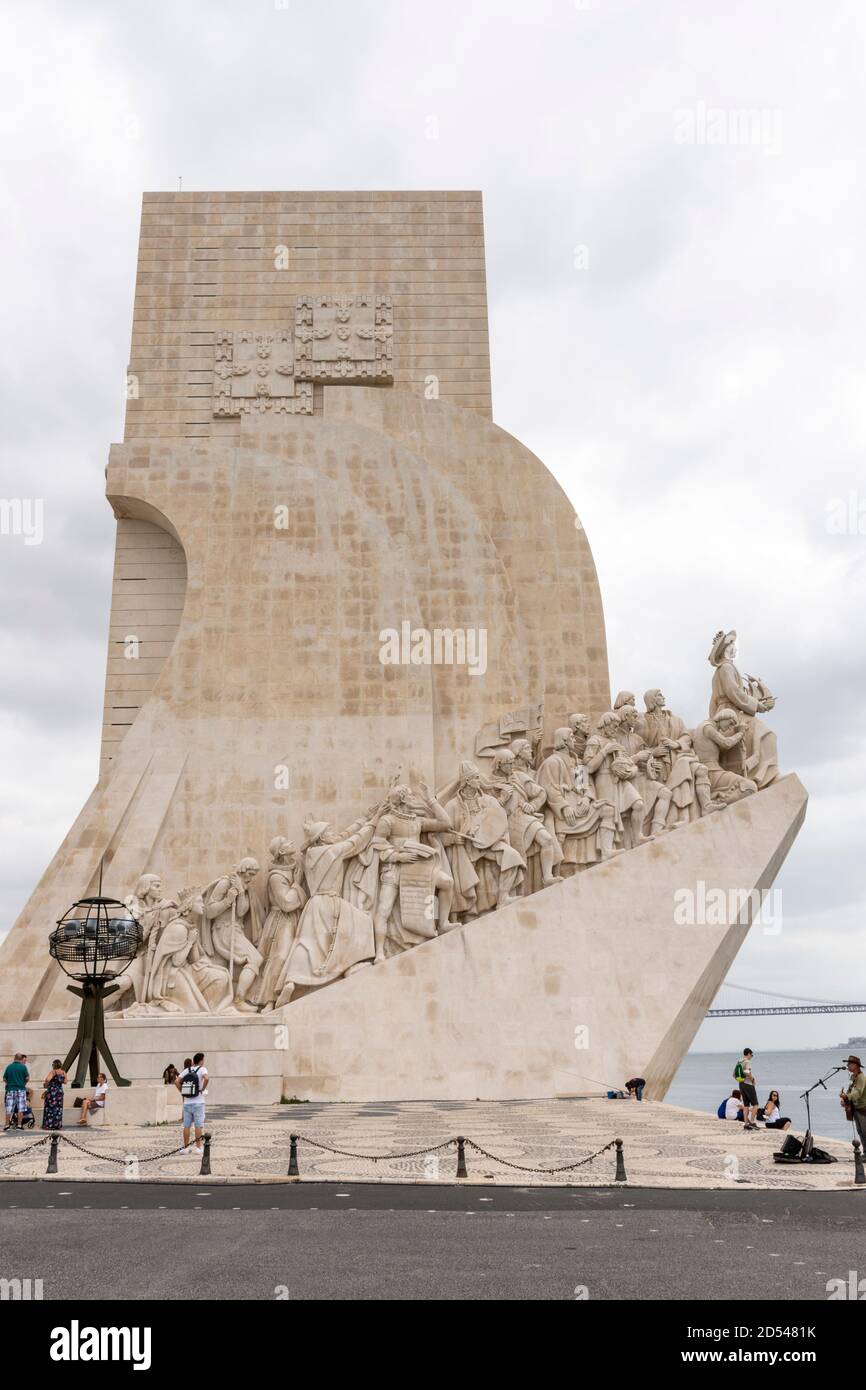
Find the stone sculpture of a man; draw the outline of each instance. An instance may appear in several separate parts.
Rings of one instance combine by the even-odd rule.
[[[547,797],[532,768],[532,748],[528,740],[521,739],[494,755],[492,771],[493,788],[507,813],[510,843],[526,858],[527,870],[523,886],[524,895],[562,880],[556,869],[563,859],[562,850],[554,834],[545,827],[542,812]]]
[[[722,707],[713,718],[698,726],[693,733],[694,748],[701,761],[707,768],[713,797],[724,805],[730,804],[757,790],[756,784],[751,780],[721,766],[721,758],[728,752],[741,746],[746,738],[746,731],[739,723],[736,711]]]
[[[585,748],[592,732],[591,721],[586,714],[575,712],[568,715],[568,725],[571,735],[570,749],[573,765],[575,789],[581,794],[588,793],[594,796],[594,788],[584,763]]]
[[[447,833],[441,838],[446,845],[454,884],[454,909],[467,918],[514,901],[522,883],[526,866],[522,854],[509,842],[507,814],[497,799],[484,789],[481,777],[475,765],[467,761],[460,764],[456,794],[444,805],[452,833]]]
[[[332,831],[327,822],[315,820],[308,816],[304,822],[305,841],[302,847],[302,859],[309,898],[303,909],[283,973],[284,984],[276,1003],[277,1008],[289,1002],[298,987],[317,988],[373,963],[375,948],[372,916],[342,896],[347,864],[369,846],[375,832],[372,819],[340,833]]]
[[[554,732],[553,750],[543,762],[538,772],[538,782],[545,792],[544,821],[546,827],[559,841],[563,854],[559,871],[564,878],[613,854],[615,804],[597,800],[586,791],[580,791],[575,785],[575,757],[572,735],[569,728],[561,727]]]
[[[640,717],[635,707],[627,703],[621,705],[618,712],[619,727],[618,740],[637,766],[636,788],[644,802],[646,818],[649,822],[651,835],[656,836],[669,829],[668,816],[672,798],[672,790],[659,779],[660,767],[639,729]]]
[[[125,1007],[125,998],[131,993],[136,1004],[143,1004],[146,1000],[146,980],[149,970],[149,961],[155,947],[161,926],[166,919],[171,903],[164,897],[162,879],[160,873],[143,873],[137,881],[133,892],[124,898],[124,904],[140,924],[142,936],[142,949],[131,963],[127,971],[117,978],[118,991],[109,1005],[110,1010]]]
[[[421,836],[449,830],[451,826],[446,812],[424,782],[419,785],[420,805],[408,784],[397,783],[390,790],[386,805],[376,824],[373,848],[378,851],[381,868],[378,899],[374,916],[375,962],[384,960],[389,929],[394,953],[437,935],[436,914],[432,911],[434,898],[438,899],[438,932],[443,933],[457,925],[451,918],[454,882],[441,846],[422,843]]]
[[[257,1012],[257,1006],[248,998],[262,966],[262,956],[257,946],[262,931],[261,910],[251,886],[260,866],[254,858],[246,857],[241,859],[233,871],[216,880],[205,889],[202,941],[206,954],[218,957],[228,963],[231,974],[240,966],[234,996],[234,1007],[241,1012]]]
[[[269,1011],[274,1007],[285,983],[285,969],[296,934],[301,911],[308,899],[304,886],[303,865],[296,847],[287,837],[277,836],[271,842],[269,849],[271,859],[267,879],[267,910],[259,945],[264,964],[252,994],[252,1002]]]
[[[203,916],[204,906],[201,890],[195,888],[182,891],[171,904],[154,949],[150,956],[144,1012],[221,1013],[234,1013],[232,984],[227,967],[203,956],[199,942],[199,930],[195,923]]]
[[[614,805],[616,842],[621,847],[632,847],[651,838],[642,830],[647,809],[637,784],[637,766],[626,752],[620,739],[619,715],[612,711],[607,711],[599,719],[596,732],[587,743],[585,758],[587,770],[592,775],[597,796]]]
[[[715,634],[708,659],[714,668],[709,714],[712,719],[722,708],[735,710],[746,732],[744,743],[744,773],[759,789],[770,785],[778,776],[778,758],[776,736],[757,716],[772,709],[775,704],[775,699],[760,679],[752,677],[743,678],[734,663],[737,653],[736,630],[720,631]]]
[[[695,754],[691,734],[682,718],[667,710],[663,691],[653,687],[644,694],[645,713],[640,719],[638,727],[662,771],[662,779],[672,795],[671,819],[677,823],[689,821],[719,809],[720,805],[712,799],[707,769]]]

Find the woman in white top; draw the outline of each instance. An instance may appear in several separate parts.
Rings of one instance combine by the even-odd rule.
[[[766,1127],[786,1130],[790,1128],[791,1120],[781,1114],[780,1103],[780,1097],[778,1091],[772,1090],[763,1108],[758,1113],[758,1118],[763,1120]]]
[[[97,1077],[97,1083],[92,1096],[84,1099],[82,1105],[82,1115],[78,1124],[86,1127],[88,1123],[87,1115],[91,1111],[104,1109],[108,1087],[106,1074],[100,1072]]]

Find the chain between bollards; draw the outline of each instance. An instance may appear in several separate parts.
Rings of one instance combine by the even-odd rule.
[[[853,1140],[855,1174],[854,1181],[854,1185],[862,1185],[866,1184],[866,1170],[864,1170],[864,1163],[863,1154],[859,1140]]]
[[[48,1161],[46,1173],[58,1173],[58,1158],[59,1134],[52,1134],[50,1137],[50,1144]]]
[[[303,1141],[325,1152],[363,1160],[375,1163],[416,1156],[420,1154],[429,1155],[456,1145],[457,1152],[456,1180],[466,1180],[468,1176],[466,1153],[467,1147],[473,1148],[482,1157],[516,1171],[549,1176],[574,1170],[589,1164],[616,1145],[617,1152],[615,1182],[627,1182],[623,1154],[623,1141],[619,1139],[612,1140],[595,1152],[572,1163],[546,1168],[537,1168],[516,1163],[487,1151],[468,1137],[461,1135],[424,1148],[400,1153],[382,1154],[358,1153],[337,1148],[307,1136],[293,1133],[290,1137],[290,1151],[288,1177],[294,1180],[301,1180],[298,1159],[298,1144]]]

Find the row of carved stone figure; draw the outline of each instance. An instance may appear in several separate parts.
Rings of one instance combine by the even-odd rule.
[[[555,732],[552,748],[541,754],[540,738],[518,737],[493,752],[491,766],[482,773],[472,762],[461,762],[457,778],[436,796],[423,781],[414,790],[396,776],[385,799],[341,831],[308,816],[300,849],[283,836],[271,841],[264,913],[253,885],[261,866],[250,857],[207,886],[164,899],[159,875],[144,874],[127,903],[142,925],[145,947],[121,982],[120,1005],[128,1012],[268,1012],[300,994],[367,967],[525,895],[727,805],[771,783],[778,774],[775,737],[757,718],[775,703],[763,684],[736,671],[735,633],[717,633],[710,656],[715,672],[709,718],[692,730],[667,708],[661,690],[648,690],[641,713],[632,694],[624,691],[593,728],[588,717],[576,712]]]

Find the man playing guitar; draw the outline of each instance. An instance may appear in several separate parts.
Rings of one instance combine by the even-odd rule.
[[[852,1054],[846,1061],[850,1077],[848,1088],[840,1092],[840,1102],[845,1110],[846,1117],[854,1123],[860,1140],[862,1153],[866,1154],[866,1074],[862,1071],[860,1058]]]

